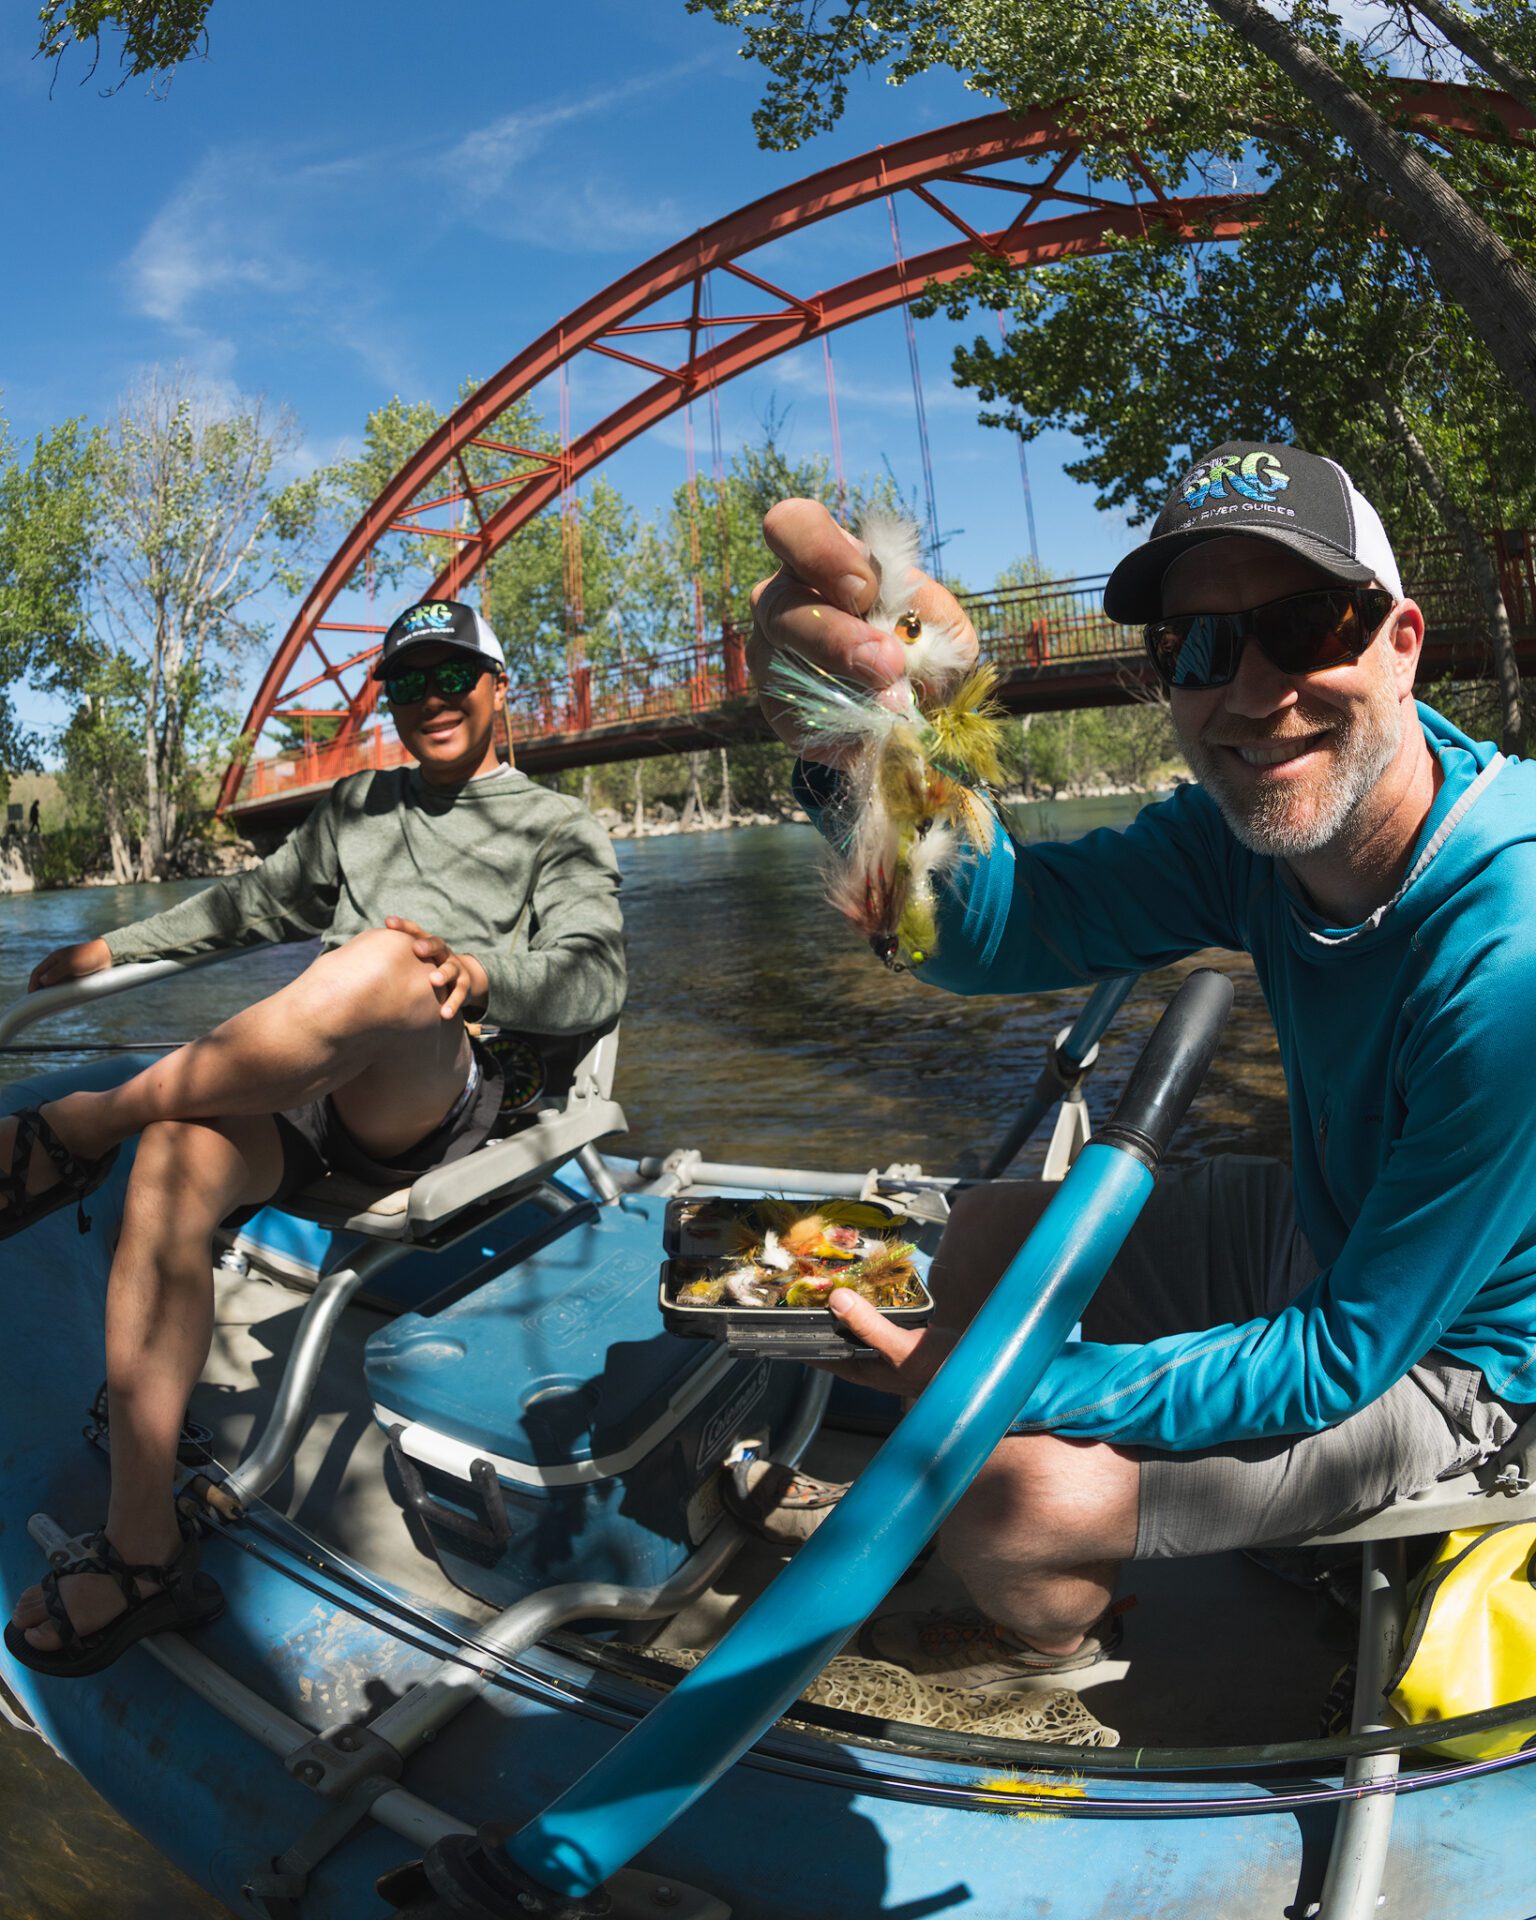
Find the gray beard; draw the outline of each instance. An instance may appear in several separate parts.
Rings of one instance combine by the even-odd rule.
[[[1315,809],[1297,818],[1296,797],[1280,789],[1239,792],[1229,780],[1220,752],[1176,726],[1181,746],[1197,781],[1212,795],[1235,838],[1257,855],[1286,859],[1314,853],[1338,841],[1346,844],[1353,838],[1352,825],[1359,808],[1394,760],[1402,740],[1404,720],[1401,704],[1394,698],[1377,709],[1356,712],[1334,724],[1332,765]]]

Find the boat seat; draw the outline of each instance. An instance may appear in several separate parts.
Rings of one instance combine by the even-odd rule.
[[[411,1185],[390,1191],[371,1187],[344,1174],[330,1173],[282,1203],[282,1210],[331,1230],[375,1240],[422,1243],[454,1237],[454,1224],[494,1205],[500,1210],[512,1195],[541,1186],[559,1167],[607,1135],[627,1131],[626,1116],[610,1095],[618,1056],[616,1027],[594,1038],[585,1035],[580,1049],[567,1048],[569,1085],[510,1136],[492,1138],[474,1152],[423,1173]],[[560,1048],[557,1043],[548,1048],[555,1084],[566,1077],[559,1067]]]

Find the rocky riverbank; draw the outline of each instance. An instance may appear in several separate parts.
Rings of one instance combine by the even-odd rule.
[[[130,883],[104,868],[77,874],[60,873],[58,862],[50,857],[49,836],[33,834],[0,839],[0,896],[47,890],[112,887]],[[256,849],[243,839],[188,846],[164,879],[215,879],[255,867],[261,859]]]
[[[729,814],[709,813],[697,810],[690,816],[662,801],[647,807],[639,820],[610,807],[598,807],[593,810],[594,817],[613,839],[666,837],[679,834],[786,824],[808,824],[808,816],[800,808],[786,807],[774,812],[734,812]]]
[[[0,894],[32,892],[36,885],[34,870],[34,835],[26,838],[11,837],[0,842]]]

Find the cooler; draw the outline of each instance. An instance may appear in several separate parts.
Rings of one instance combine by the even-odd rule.
[[[773,1437],[797,1401],[803,1371],[797,1365],[734,1355],[722,1346],[672,1336],[660,1326],[656,1303],[664,1201],[628,1194],[614,1206],[580,1205],[550,1242],[464,1293],[400,1316],[369,1339],[365,1367],[376,1416],[389,1435],[406,1502],[420,1515],[447,1578],[498,1608],[552,1584],[584,1579],[648,1586],[669,1578],[719,1518],[720,1463],[739,1439]]]

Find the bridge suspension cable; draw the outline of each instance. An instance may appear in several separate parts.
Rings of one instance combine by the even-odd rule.
[[[942,539],[939,528],[934,478],[918,347],[910,300],[904,300],[901,304],[918,439],[923,490],[926,537],[925,545],[927,570],[936,578],[942,575]],[[907,277],[898,218],[894,196],[888,196],[887,201],[894,256],[898,275],[904,283]]]

